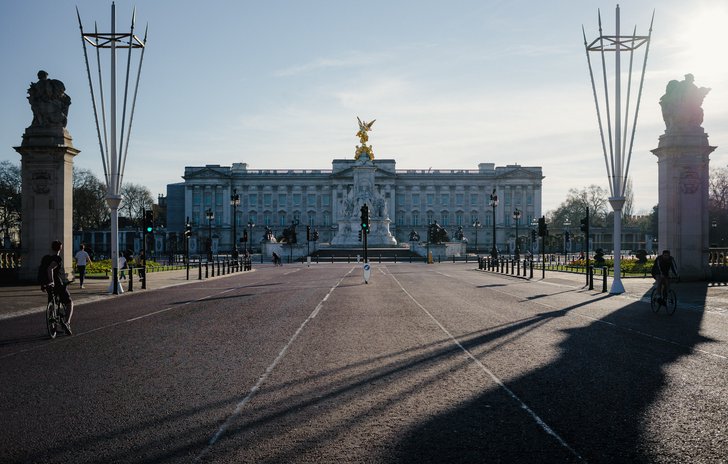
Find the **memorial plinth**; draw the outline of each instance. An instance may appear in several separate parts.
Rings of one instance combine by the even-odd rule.
[[[14,147],[21,156],[22,200],[22,227],[21,231],[22,263],[19,277],[21,281],[36,281],[37,266],[44,255],[49,254],[52,240],[60,240],[65,244],[62,257],[65,269],[71,279],[73,250],[72,243],[73,209],[73,158],[80,152],[73,147],[71,136],[65,128],[31,128],[25,130],[21,147]]]
[[[688,280],[703,280],[709,277],[710,271],[708,266],[709,228],[709,155],[717,148],[708,144],[708,135],[701,131],[691,132],[671,132],[660,136],[658,147],[651,152],[658,157],[658,231],[659,251],[668,249],[677,261],[681,278]]]

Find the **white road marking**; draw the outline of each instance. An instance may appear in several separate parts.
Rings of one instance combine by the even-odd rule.
[[[270,365],[265,370],[254,386],[250,390],[246,396],[237,404],[233,412],[225,421],[210,440],[207,446],[195,460],[200,461],[209,453],[211,449],[233,422],[241,413],[246,404],[250,402],[253,397],[260,389],[263,384],[283,358],[291,346],[299,336],[307,324],[319,313],[323,303],[329,296],[340,284],[356,267],[352,267],[329,291],[308,317],[304,320]]]
[[[563,447],[573,454],[580,461],[584,459],[549,426],[522,400],[510,389],[489,369],[454,337],[434,316],[405,289],[396,277],[393,274],[392,277],[402,290],[421,310],[425,312],[456,346],[462,350],[468,358],[469,358],[478,366],[524,410],[546,433],[554,437],[559,443]]]
[[[163,313],[186,306],[192,303],[200,302],[210,298],[219,296],[242,287],[236,287],[227,289],[217,293],[208,295],[198,299],[189,301],[159,310],[121,321],[119,321],[82,332],[75,332],[73,337],[65,337],[53,340],[52,343],[55,344],[62,343],[76,339],[83,336],[129,323],[155,315]],[[43,344],[10,353],[0,356],[0,359],[2,359],[19,354],[29,352],[47,346],[47,344]],[[267,279],[259,281],[262,282]]]
[[[724,360],[728,360],[728,356],[723,355],[683,344],[638,330],[623,326],[607,321],[576,312],[569,312],[567,315],[571,317],[578,317],[611,326],[617,329],[633,333],[638,335],[682,348],[694,352],[718,358]],[[640,298],[626,294],[620,295],[612,295],[611,298],[623,298],[635,301],[640,301],[647,304],[650,302],[648,298]],[[545,303],[541,301],[531,300],[529,302],[551,310],[560,310],[562,308]],[[522,299],[523,295],[513,294],[496,288],[492,288],[488,290],[518,299]],[[527,282],[569,288],[579,290],[574,287],[556,283],[539,281],[529,281]],[[473,282],[468,282],[474,285],[478,285]],[[446,275],[439,272],[438,274]]]

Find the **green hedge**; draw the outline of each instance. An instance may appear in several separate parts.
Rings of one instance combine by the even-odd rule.
[[[650,275],[654,260],[649,258],[645,264],[639,263],[637,259],[633,258],[626,258],[621,260],[621,270],[623,273],[640,274],[645,274]],[[572,261],[568,264],[576,266],[585,266],[585,260],[580,259]],[[606,259],[605,262],[606,267],[613,270],[614,266],[614,261],[611,259]],[[590,265],[594,265],[593,259],[590,259]]]
[[[86,267],[86,274],[106,274],[111,272],[112,268],[112,263],[110,259],[106,259],[104,260],[94,261]],[[146,263],[146,269],[151,272],[153,272],[162,266],[155,261],[147,260]],[[75,268],[76,263],[75,258],[73,263]]]

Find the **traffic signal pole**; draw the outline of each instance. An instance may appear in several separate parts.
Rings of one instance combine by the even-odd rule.
[[[364,263],[368,263],[368,235],[370,226],[369,209],[366,203],[361,207],[361,224],[363,243],[363,251]]]
[[[581,229],[585,236],[585,255],[586,277],[586,283],[589,287],[589,290],[593,290],[593,279],[591,278],[591,274],[589,264],[589,207],[586,207],[586,216],[581,222]]]

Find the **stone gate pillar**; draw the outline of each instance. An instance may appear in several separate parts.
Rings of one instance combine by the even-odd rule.
[[[73,147],[71,136],[65,127],[70,98],[65,93],[65,88],[60,81],[47,79],[47,73],[39,71],[39,82],[31,84],[28,94],[34,117],[31,126],[25,129],[20,147],[13,147],[21,155],[22,201],[21,258],[22,262],[19,279],[26,282],[35,282],[37,273],[37,267],[43,256],[50,253],[52,240],[60,240],[64,245],[62,257],[65,270],[72,278],[73,244],[72,240],[73,210],[73,157],[80,152]]]
[[[708,201],[709,195],[709,156],[717,147],[708,145],[708,136],[700,125],[703,121],[702,100],[710,89],[695,87],[692,76],[688,74],[683,82],[671,81],[668,85],[667,90],[660,102],[666,125],[666,132],[659,137],[658,148],[651,151],[658,157],[658,232],[659,252],[668,248],[676,260],[682,278],[689,280],[706,280],[709,276],[710,270],[708,265],[709,229]]]

